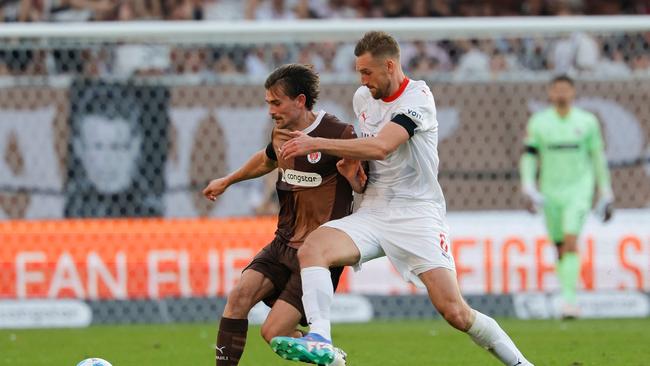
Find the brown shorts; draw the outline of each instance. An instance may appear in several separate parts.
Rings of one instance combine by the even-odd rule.
[[[302,314],[301,325],[307,326],[302,300],[302,289],[299,262],[297,256],[297,249],[287,246],[284,241],[276,237],[271,243],[266,246],[256,255],[248,266],[244,270],[251,269],[261,273],[272,282],[275,288],[274,292],[263,300],[266,305],[272,307],[276,300],[280,299],[295,307]],[[335,291],[338,284],[343,268],[343,267],[331,268],[331,277]]]

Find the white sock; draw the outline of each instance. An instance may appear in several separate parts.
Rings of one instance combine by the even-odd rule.
[[[475,343],[489,351],[503,363],[510,366],[516,366],[532,365],[521,353],[507,334],[501,328],[495,320],[477,311],[473,310],[476,315],[474,322],[467,332]]]
[[[331,341],[331,335],[330,312],[334,292],[329,269],[322,267],[308,267],[301,270],[301,274],[303,294],[302,299],[307,320],[310,326],[310,332],[317,333]]]

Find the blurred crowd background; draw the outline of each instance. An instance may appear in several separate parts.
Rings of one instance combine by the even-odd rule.
[[[593,15],[646,14],[650,12],[650,3],[645,0],[627,0],[619,1],[597,0],[528,0],[522,1],[504,0],[342,0],[77,0],[2,0],[0,4],[2,19],[8,22],[15,21],[30,22],[53,21],[118,21],[141,20],[236,20],[305,19],[428,17],[530,16],[543,16],[562,15],[567,13]]]
[[[0,0],[0,21],[9,22],[150,21],[155,20],[214,21],[368,18],[429,17],[543,16],[650,14],[650,0],[611,1],[599,0],[577,0],[561,1],[539,0],[518,1],[504,0],[481,1],[469,0],[162,0]],[[214,45],[173,46],[166,44],[117,44],[91,48],[80,46],[40,48],[5,45],[0,49],[0,75],[33,76],[69,74],[93,77],[127,77],[142,75],[195,75],[199,79],[229,76],[263,78],[276,66],[289,62],[311,63],[322,75],[349,75],[354,72],[353,44],[332,42],[307,44],[243,45],[232,46]],[[403,42],[402,59],[408,73],[413,77],[468,79],[502,79],[516,75],[517,79],[559,72],[617,78],[639,74],[650,74],[650,33],[605,34],[601,35],[577,32],[565,37],[553,38],[504,38]]]

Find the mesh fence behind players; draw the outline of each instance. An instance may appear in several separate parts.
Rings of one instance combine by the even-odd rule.
[[[471,27],[443,21],[360,21],[347,29],[339,23],[258,23],[254,26],[195,25],[176,28],[173,23],[139,25],[111,33],[100,24],[78,32],[53,25],[40,33],[29,27],[1,34],[0,47],[0,219],[83,217],[180,217],[249,215],[274,213],[273,177],[236,184],[214,204],[202,198],[199,191],[209,180],[232,171],[268,142],[271,126],[264,101],[263,79],[275,67],[288,62],[311,63],[322,76],[321,97],[317,106],[352,122],[351,98],[359,83],[354,71],[353,42],[366,30],[379,28],[396,34],[401,42],[403,63],[409,76],[428,80],[436,98],[440,128],[440,178],[450,210],[521,209],[516,165],[521,152],[525,124],[530,114],[546,105],[545,86],[552,75],[566,71],[577,78],[578,105],[598,115],[607,146],[618,207],[634,208],[650,206],[650,87],[650,21],[605,19],[600,23],[548,19],[540,23],[538,19],[508,20],[462,20]]]

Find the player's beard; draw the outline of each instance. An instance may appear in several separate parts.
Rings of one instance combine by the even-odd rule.
[[[371,94],[373,98],[377,100],[385,98],[389,96],[390,86],[390,81],[386,80],[387,81],[383,85],[379,84],[373,87],[374,91],[374,94],[372,90],[371,88]]]
[[[382,88],[378,86],[371,89],[370,89],[372,97],[377,100],[384,98],[388,96],[387,92],[387,88]],[[374,89],[374,93],[373,91]]]

